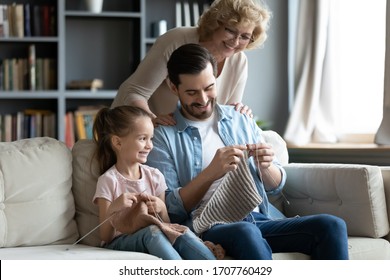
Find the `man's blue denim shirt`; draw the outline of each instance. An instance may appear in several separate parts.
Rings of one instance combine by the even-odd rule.
[[[155,128],[153,141],[154,147],[148,157],[147,164],[160,170],[165,177],[168,188],[166,195],[166,203],[171,222],[175,223],[186,224],[192,228],[192,224],[191,213],[187,213],[184,207],[179,193],[179,189],[187,184],[202,171],[202,148],[201,139],[197,128],[188,125],[185,119],[180,112],[180,104],[173,114],[177,124],[174,126],[159,126]],[[221,138],[226,146],[241,144],[251,144],[263,142],[262,131],[256,124],[254,120],[245,115],[235,111],[234,106],[224,105],[216,105],[215,113],[218,115],[218,131]],[[275,158],[273,164],[279,168],[282,174],[282,179],[279,187],[271,192],[266,192],[258,174],[253,158],[251,156],[249,166],[253,177],[260,195],[264,201],[259,206],[259,211],[269,218],[273,218],[273,213],[280,215],[281,213],[273,206],[268,201],[267,194],[278,194],[282,189],[286,180],[286,175],[285,171]]]

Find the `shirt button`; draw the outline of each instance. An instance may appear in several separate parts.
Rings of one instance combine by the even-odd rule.
[[[194,136],[194,140],[197,140],[199,138],[195,137]]]

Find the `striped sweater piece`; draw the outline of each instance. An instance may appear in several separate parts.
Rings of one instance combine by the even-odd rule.
[[[193,226],[196,233],[199,234],[209,229],[216,224],[223,224],[240,221],[244,218],[257,206],[262,202],[262,199],[258,193],[255,183],[249,169],[247,152],[244,152],[245,156],[240,162],[236,170],[228,172],[209,200],[202,203],[193,213]]]

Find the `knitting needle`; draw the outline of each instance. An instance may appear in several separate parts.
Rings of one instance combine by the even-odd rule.
[[[96,226],[96,227],[91,230],[86,234],[73,243],[70,247],[72,247],[78,243],[93,232],[98,228],[101,226],[111,218],[116,212],[113,213],[102,222]],[[69,247],[65,249],[67,250],[71,249],[69,248]]]

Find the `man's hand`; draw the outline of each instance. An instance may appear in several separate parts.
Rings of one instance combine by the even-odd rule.
[[[245,145],[232,145],[234,146],[229,146],[218,149],[213,159],[207,169],[212,173],[215,178],[215,180],[220,178],[224,176],[228,172],[237,169],[237,166],[243,157],[243,151],[247,149]]]
[[[272,163],[274,159],[274,151],[271,145],[264,143],[259,143],[257,144],[247,144],[249,152],[249,156],[253,156],[257,167],[259,170],[259,174],[261,181],[263,181],[265,188],[269,191],[274,189],[278,187],[280,183],[282,178],[280,170],[274,165]]]
[[[247,147],[249,152],[248,156],[253,156],[256,164],[259,169],[266,169],[270,167],[274,159],[274,151],[271,145],[264,143],[259,143],[255,144],[247,144]]]

